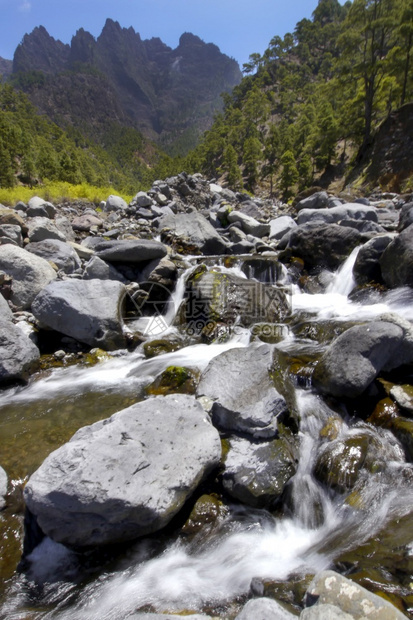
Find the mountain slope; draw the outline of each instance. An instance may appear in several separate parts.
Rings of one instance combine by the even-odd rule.
[[[201,133],[211,125],[214,113],[222,107],[220,95],[224,91],[230,91],[242,78],[237,62],[222,54],[215,45],[206,43],[190,33],[183,34],[177,47],[174,51],[158,39],[142,40],[133,28],[124,29],[115,21],[108,19],[98,39],[80,28],[68,46],[52,38],[42,26],[25,36],[15,52],[13,62],[13,82],[24,89],[38,108],[61,126],[73,125],[100,139],[108,119],[137,129],[173,153],[187,151],[195,145]]]

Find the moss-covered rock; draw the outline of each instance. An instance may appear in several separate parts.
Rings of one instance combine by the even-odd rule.
[[[176,340],[170,340],[166,338],[148,341],[144,343],[143,348],[144,353],[147,358],[152,358],[162,354],[173,352],[179,350],[183,345],[180,341]]]
[[[216,522],[228,514],[228,510],[227,508],[220,499],[213,495],[208,495],[204,494],[196,502],[187,520],[182,529],[182,533],[189,536],[195,535],[201,531],[206,534],[210,531]]]
[[[165,395],[174,393],[189,394],[195,394],[197,383],[198,383],[199,373],[192,369],[176,366],[170,366],[157,377],[153,383],[149,385],[146,389],[147,394],[155,396],[158,395]]]
[[[314,472],[317,479],[338,492],[343,493],[351,489],[357,481],[361,467],[363,467],[367,454],[369,439],[366,435],[355,435],[343,440],[339,440],[326,444],[317,459]]]

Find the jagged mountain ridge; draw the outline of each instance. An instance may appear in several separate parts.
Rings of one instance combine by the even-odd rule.
[[[96,39],[83,29],[79,29],[69,45],[56,41],[41,25],[25,36],[15,52],[13,62],[13,77],[28,94],[38,108],[60,125],[73,125],[83,130],[90,128],[102,131],[109,118],[137,128],[149,138],[168,148],[174,143],[179,142],[178,150],[187,150],[195,144],[199,135],[211,125],[214,113],[221,107],[221,93],[230,90],[241,81],[242,74],[236,61],[221,53],[218,47],[189,33],[182,34],[177,49],[171,49],[158,38],[143,41],[133,28],[122,28],[118,23],[108,18],[100,36]]]

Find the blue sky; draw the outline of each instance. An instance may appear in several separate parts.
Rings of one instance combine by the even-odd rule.
[[[191,32],[206,41],[214,43],[226,54],[234,58],[242,65],[253,52],[263,53],[274,34],[282,36],[293,29],[298,20],[310,16],[317,5],[317,0],[0,0],[0,57],[12,59],[15,49],[27,32],[31,32],[36,26],[43,25],[54,38],[67,43],[81,26],[97,38],[108,16],[119,22],[122,27],[132,27],[145,39],[157,36],[172,48],[176,47],[182,32]]]

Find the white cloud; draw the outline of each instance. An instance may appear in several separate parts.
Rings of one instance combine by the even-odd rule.
[[[28,0],[23,0],[23,1],[19,6],[18,8],[20,12],[25,13],[26,13],[30,12],[32,5],[30,1]]]

